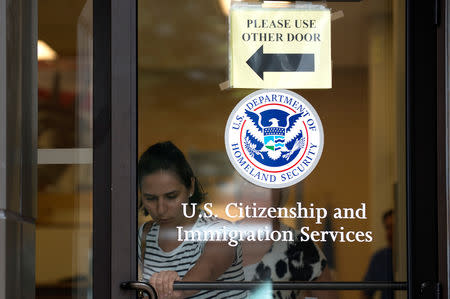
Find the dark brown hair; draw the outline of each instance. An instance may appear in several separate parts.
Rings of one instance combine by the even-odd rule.
[[[138,178],[139,190],[141,190],[142,184],[142,179],[146,176],[161,170],[170,171],[175,174],[187,189],[191,188],[192,178],[194,178],[194,192],[189,198],[189,203],[200,203],[205,199],[205,194],[198,180],[195,176],[183,153],[170,141],[157,143],[149,147],[141,156],[138,163]],[[143,207],[142,201],[141,200],[138,207],[143,209],[143,212],[147,217],[148,213]]]

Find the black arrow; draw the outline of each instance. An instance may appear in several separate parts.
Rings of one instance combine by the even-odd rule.
[[[314,54],[264,54],[262,45],[246,62],[261,79],[264,80],[264,72],[314,72],[315,68],[314,58]]]

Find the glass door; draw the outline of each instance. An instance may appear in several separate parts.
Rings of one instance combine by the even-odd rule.
[[[174,280],[174,289],[185,296],[249,298],[253,296],[284,298],[399,298],[415,298],[421,293],[432,292],[437,269],[424,263],[412,264],[422,254],[429,254],[431,260],[435,259],[433,233],[437,226],[428,220],[434,215],[435,197],[431,196],[426,209],[418,197],[426,186],[433,186],[433,176],[424,179],[420,171],[432,166],[420,164],[419,154],[430,154],[430,150],[417,144],[420,102],[412,91],[427,92],[433,90],[431,78],[420,87],[411,83],[418,70],[416,57],[422,48],[409,44],[420,34],[410,24],[418,7],[405,1],[347,2],[317,3],[331,10],[331,27],[332,89],[293,89],[316,109],[323,125],[324,146],[321,158],[316,167],[304,180],[288,188],[272,189],[257,186],[243,178],[232,166],[224,142],[227,119],[239,102],[256,90],[231,88],[228,84],[228,20],[230,1],[130,1],[94,2],[94,170],[94,297],[131,298],[133,294],[125,289],[152,286],[162,295],[169,292],[155,277]],[[184,228],[196,228],[205,223],[247,232],[262,228],[270,237],[261,240],[244,237],[235,242],[227,238],[213,244],[209,240],[193,241],[181,234]],[[253,217],[245,211],[303,211],[307,214],[294,217]],[[423,233],[431,238],[426,247],[417,243]],[[421,110],[429,121],[436,116],[429,110]],[[276,238],[284,232],[287,238]],[[424,72],[432,73],[432,66]],[[421,185],[414,185],[421,178]]]
[[[38,180],[37,193],[36,250],[35,277],[36,289],[34,293],[36,298],[92,298],[92,234],[93,228],[92,209],[93,197],[92,156],[93,110],[92,106],[93,30],[92,0],[75,1],[52,3],[45,1],[39,2],[38,33],[38,95],[37,120],[38,125],[37,148],[38,156],[37,176]],[[24,186],[30,190],[35,190],[30,186]]]

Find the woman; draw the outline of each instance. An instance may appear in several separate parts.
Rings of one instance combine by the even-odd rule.
[[[141,226],[139,233],[139,241],[145,240],[145,253],[142,259],[141,244],[139,244],[139,257],[143,280],[148,281],[156,290],[159,298],[246,298],[246,292],[238,290],[216,291],[173,291],[173,281],[244,281],[242,266],[242,250],[240,246],[232,247],[223,242],[213,241],[205,241],[177,240],[177,227],[181,227],[185,230],[193,229],[198,230],[224,226],[224,221],[215,217],[203,217],[205,213],[196,209],[205,197],[202,190],[191,168],[181,151],[171,142],[153,144],[141,157],[138,166],[138,176],[139,186],[142,198],[141,204],[145,215],[150,214],[153,220],[151,223]],[[148,229],[148,234],[143,232]]]

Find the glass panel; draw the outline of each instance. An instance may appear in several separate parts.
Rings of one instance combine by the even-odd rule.
[[[38,113],[39,125],[38,147],[38,216],[36,224],[36,298],[91,298],[92,276],[92,113],[92,1],[39,1],[39,40],[45,42],[52,51],[44,58],[44,51],[39,53],[39,98]]]
[[[239,101],[255,90],[229,89],[221,91],[219,84],[227,80],[228,46],[227,1],[168,1],[147,0],[138,2],[139,104],[138,121],[139,155],[143,154],[149,146],[162,141],[170,140],[182,151],[207,194],[205,203],[211,203],[212,213],[247,231],[256,227],[267,227],[269,231],[292,229],[296,236],[302,229],[310,234],[314,231],[343,233],[360,231],[371,236],[368,242],[351,241],[347,239],[332,241],[330,237],[316,238],[318,242],[247,241],[241,242],[246,280],[307,281],[317,279],[323,281],[406,281],[406,234],[404,114],[405,90],[404,66],[405,12],[405,1],[366,1],[351,3],[327,3],[333,12],[344,11],[344,17],[332,21],[333,88],[321,90],[295,90],[308,100],[317,111],[323,124],[325,135],[325,147],[320,161],[314,171],[302,182],[285,190],[272,190],[255,186],[241,178],[229,162],[224,143],[224,133],[228,116]],[[228,204],[254,205],[261,208],[276,207],[294,208],[300,205],[326,208],[331,216],[319,223],[313,219],[256,219],[248,217],[231,217],[225,212]],[[148,199],[147,207],[156,218],[155,232],[148,235],[143,279],[147,280],[153,273],[161,271],[151,262],[152,256],[164,255],[164,249],[154,245],[162,242],[167,250],[182,250],[175,227],[171,227],[172,240],[156,235],[163,226],[158,217],[164,216],[155,211],[159,197]],[[333,212],[343,208],[359,209],[363,219],[336,219]],[[355,298],[356,291],[341,291],[317,298]],[[181,214],[181,206],[177,206],[180,224],[188,225],[193,220]],[[139,226],[151,219],[140,211]],[[144,172],[145,183],[154,183],[150,177],[151,170]],[[404,298],[406,292],[398,292],[397,298]],[[165,262],[164,269],[176,269]],[[371,263],[377,266],[369,269]]]

